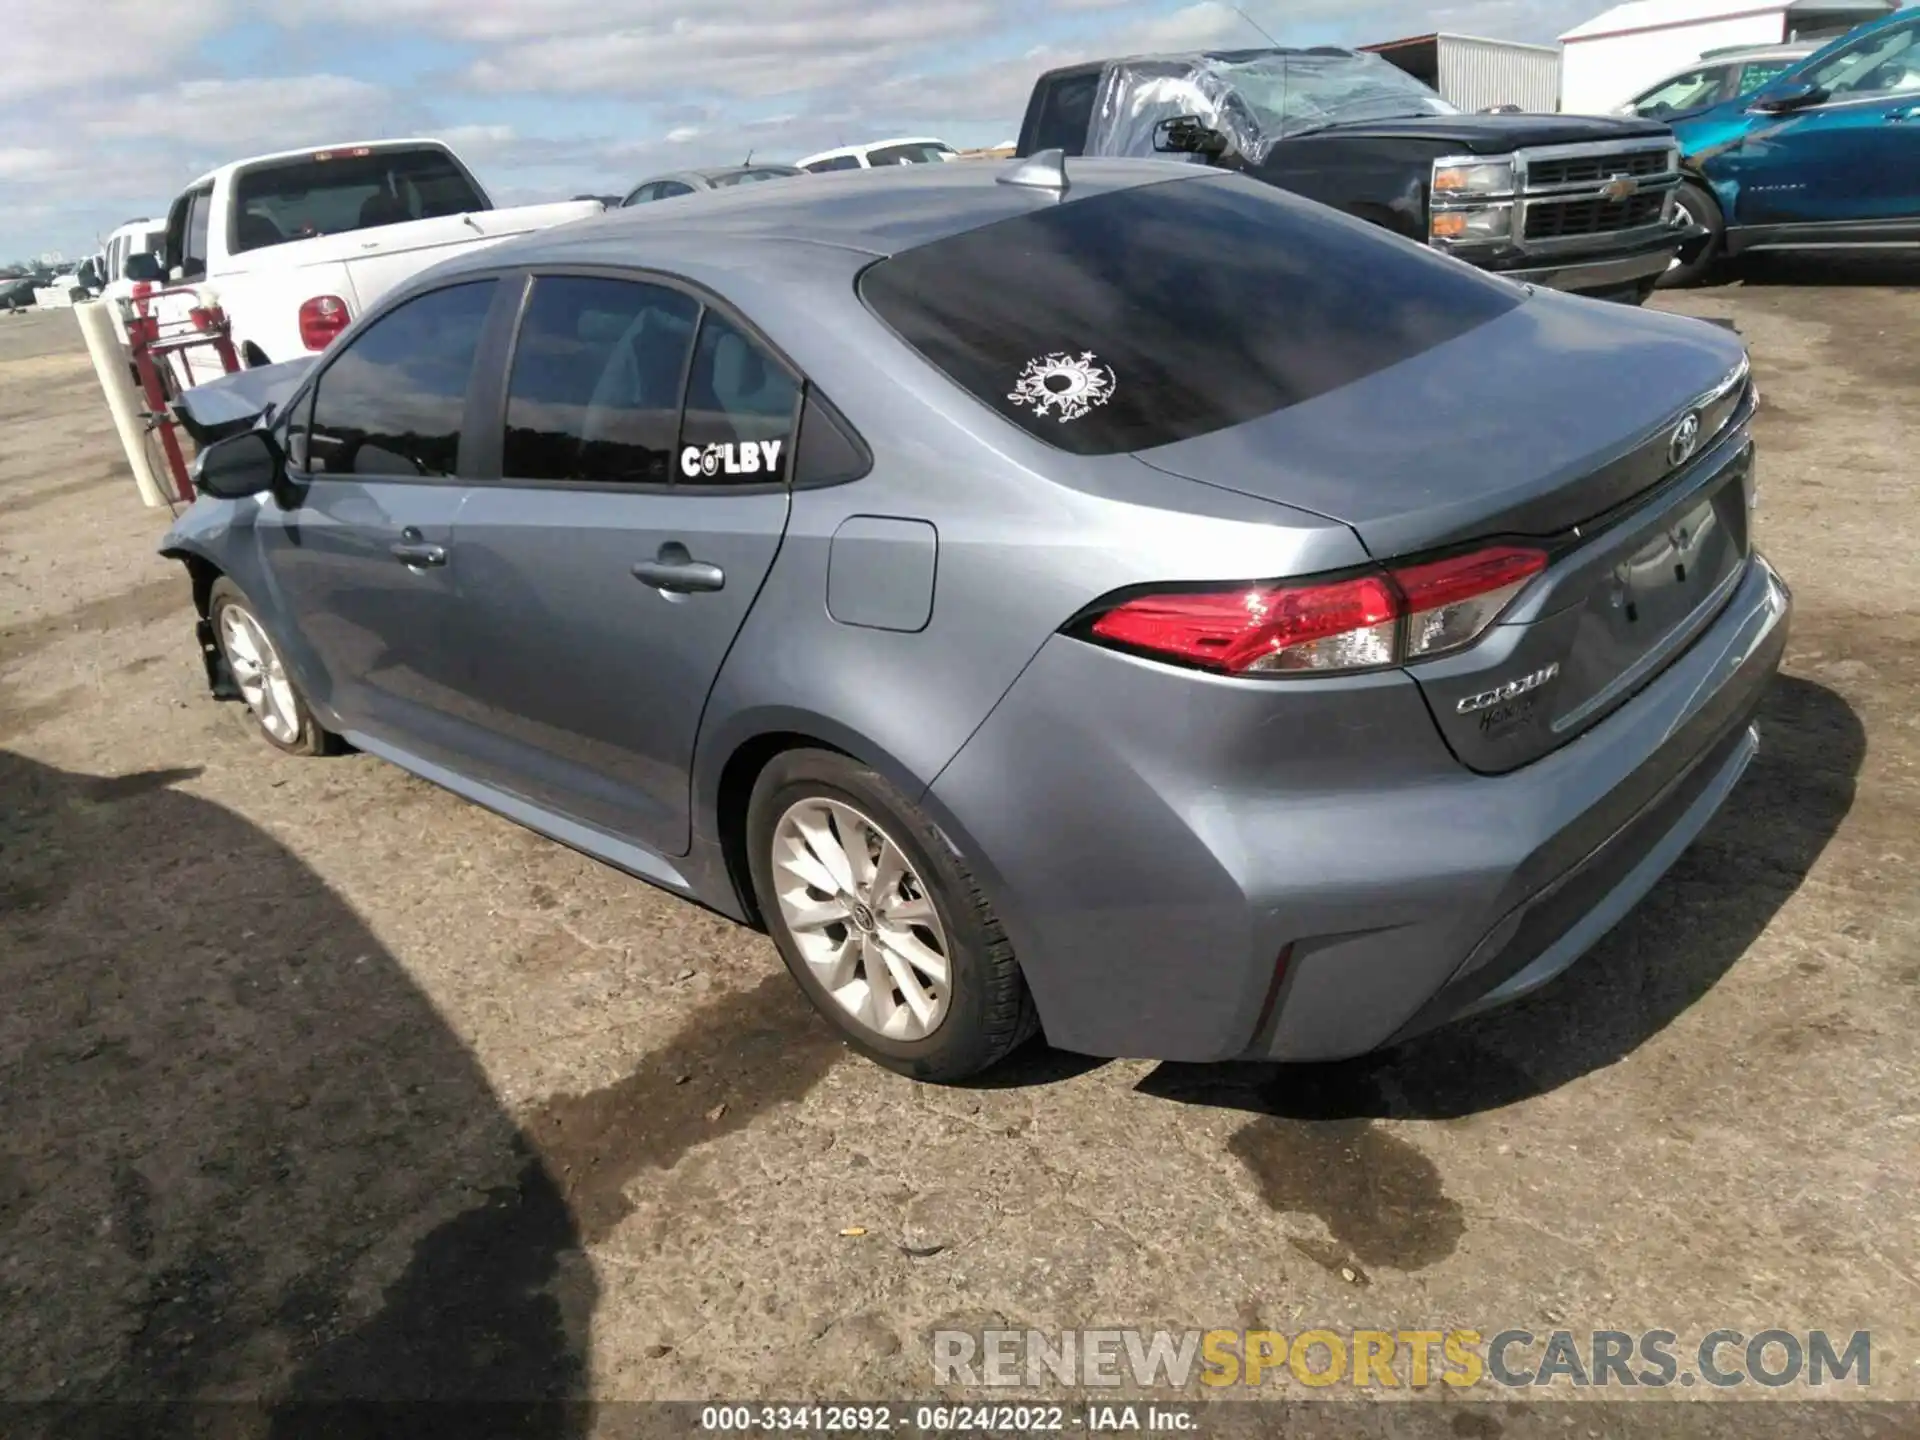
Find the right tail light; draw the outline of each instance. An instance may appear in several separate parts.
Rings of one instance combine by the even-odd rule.
[[[1227,675],[1334,673],[1384,668],[1461,649],[1479,639],[1550,560],[1546,551],[1527,546],[1501,545],[1439,560],[1325,581],[1165,588],[1127,598],[1096,612],[1083,632],[1098,643]]]

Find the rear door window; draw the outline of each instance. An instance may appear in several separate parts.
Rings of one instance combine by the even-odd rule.
[[[812,162],[803,167],[807,171],[815,173],[861,168],[859,160],[852,155],[840,155]]]
[[[673,480],[683,386],[700,312],[699,302],[679,290],[641,282],[597,277],[549,276],[538,279],[520,327],[509,385],[502,473],[507,480],[666,485]]]
[[[1214,175],[1160,182],[1065,202],[909,249],[866,269],[860,283],[861,296],[881,320],[973,397],[1030,434],[1073,453],[1098,455],[1150,448],[1226,428],[1311,399],[1462,336],[1524,303],[1525,290],[1244,176]]]
[[[317,474],[436,479],[456,474],[461,428],[469,383],[496,283],[490,279],[435,290],[404,303],[371,323],[330,362],[318,381],[308,434],[292,439],[290,447]]]
[[[709,308],[703,321],[689,376],[676,481],[693,484],[765,484],[790,474],[799,385],[787,368],[731,321]]]

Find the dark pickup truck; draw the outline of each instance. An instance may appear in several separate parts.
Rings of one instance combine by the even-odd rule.
[[[1054,149],[1069,155],[1167,156],[1232,168],[1375,223],[1511,279],[1637,303],[1648,296],[1676,258],[1692,253],[1707,237],[1673,203],[1680,182],[1679,147],[1669,126],[1635,118],[1459,112],[1427,87],[1374,54],[1330,48],[1269,48],[1095,61],[1047,72],[1035,83],[1017,149],[1023,157]]]

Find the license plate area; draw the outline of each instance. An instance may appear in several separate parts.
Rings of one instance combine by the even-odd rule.
[[[1638,526],[1595,576],[1572,636],[1552,728],[1557,734],[1577,730],[1635,690],[1683,648],[1729,593],[1750,551],[1744,480],[1748,462],[1744,458],[1721,471],[1708,491],[1690,497],[1650,525]]]

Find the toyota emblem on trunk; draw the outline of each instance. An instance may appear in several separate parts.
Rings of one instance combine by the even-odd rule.
[[[1680,421],[1673,432],[1669,444],[1669,460],[1671,468],[1677,468],[1687,463],[1697,451],[1701,433],[1702,423],[1699,411],[1690,411]]]

